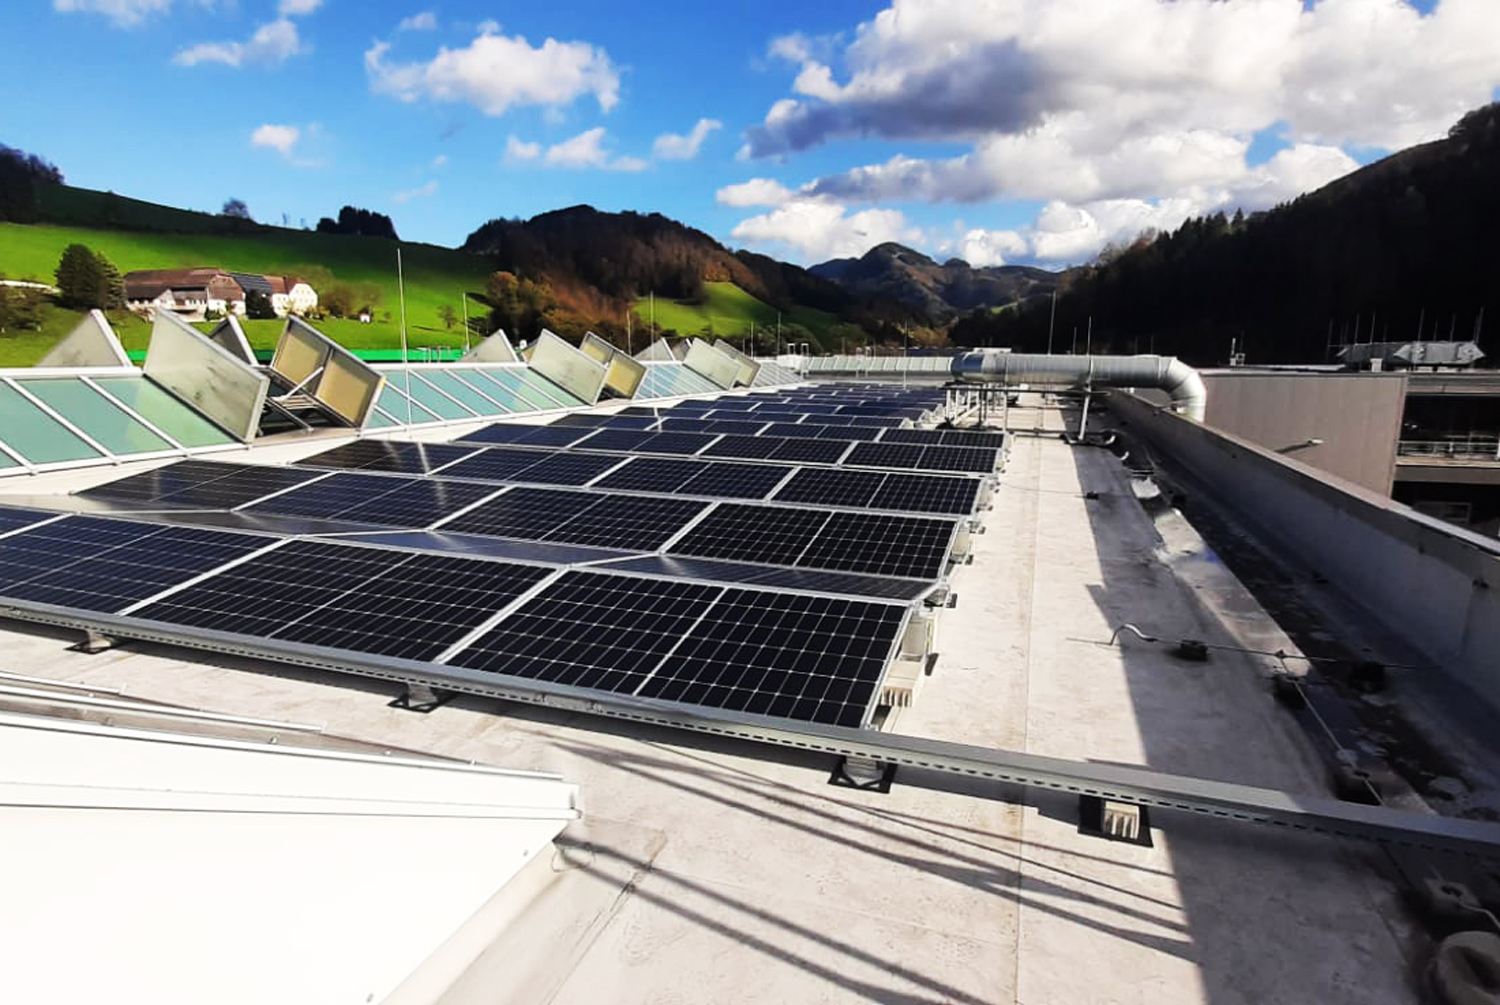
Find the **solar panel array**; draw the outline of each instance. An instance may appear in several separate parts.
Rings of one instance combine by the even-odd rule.
[[[932,395],[840,387],[731,397],[658,411],[636,405],[603,424],[580,414],[550,426],[490,426],[474,439],[449,445],[356,440],[286,468],[190,460],[99,486],[84,495],[132,517],[51,514],[0,507],[0,599],[186,628],[195,644],[214,645],[220,636],[262,641],[264,651],[311,660],[343,652],[345,665],[403,660],[429,667],[694,706],[848,726],[864,725],[912,606],[945,573],[962,519],[972,515],[983,479],[967,475],[918,473],[922,464],[995,469],[996,443],[889,436],[933,407]],[[567,567],[587,548],[588,567]],[[484,541],[517,543],[500,553]],[[881,464],[855,467],[857,455]]]

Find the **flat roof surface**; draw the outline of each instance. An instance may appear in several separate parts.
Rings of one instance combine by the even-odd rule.
[[[70,651],[73,632],[0,621],[0,639],[14,672],[121,688],[127,695],[234,714],[321,723],[336,736],[509,768],[555,772],[582,787],[584,815],[554,859],[557,879],[484,954],[444,1002],[671,1003],[681,1002],[1246,1003],[1373,1003],[1414,1001],[1410,941],[1392,889],[1369,867],[1374,851],[1355,843],[1176,814],[1157,819],[1151,848],[1080,835],[1073,799],[1040,795],[1020,806],[1013,791],[977,779],[966,791],[936,791],[899,772],[889,794],[829,786],[830,760],[551,710],[464,697],[425,716],[388,708],[394,685],[136,642],[91,657]],[[938,658],[911,708],[894,710],[887,731],[1319,794],[1327,783],[1308,740],[1269,696],[1267,658],[1216,651],[1208,663],[1179,662],[1162,647],[1097,645],[1127,620],[1162,638],[1192,637],[1268,651],[1295,647],[1178,514],[1148,515],[1118,460],[1104,450],[1072,447],[1054,435],[1016,436],[972,563],[953,575],[958,604],[938,621]],[[0,491],[59,491],[120,476],[98,470],[7,482]],[[281,461],[327,449],[335,440],[325,436],[234,457]],[[1012,407],[1013,427],[1060,431],[1059,412]],[[421,863],[399,862],[400,882],[421,882]]]

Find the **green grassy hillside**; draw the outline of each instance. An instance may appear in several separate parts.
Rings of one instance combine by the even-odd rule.
[[[78,225],[0,223],[0,275],[51,282],[60,254],[69,243],[80,242],[109,259],[123,273],[138,269],[219,266],[229,270],[278,274],[295,273],[304,266],[322,266],[341,282],[372,285],[379,290],[374,324],[329,320],[317,325],[333,338],[353,349],[396,349],[399,345],[399,309],[394,241],[249,225],[243,233],[215,234],[202,232],[209,225],[223,226],[223,219],[85,190],[56,187],[43,194],[44,213],[55,219],[111,220],[137,231]],[[462,327],[446,328],[438,312],[447,304],[461,315],[463,291],[481,292],[491,269],[485,258],[424,244],[402,244],[410,346],[462,346]],[[78,314],[49,308],[41,331],[0,335],[0,365],[28,365],[77,322]],[[149,327],[122,313],[112,321],[129,349],[143,348]],[[281,323],[253,322],[246,329],[257,348],[272,348]],[[470,312],[483,310],[481,303],[469,301]]]
[[[664,330],[673,330],[683,336],[707,334],[737,339],[749,332],[752,324],[758,329],[776,329],[778,310],[729,282],[704,283],[705,297],[702,303],[690,303],[658,299],[654,303],[654,320]],[[798,306],[779,315],[783,325],[790,323],[803,325],[820,345],[830,327],[839,323],[836,315],[813,308]],[[642,299],[634,304],[636,316],[645,322],[650,322],[653,309],[650,301]]]

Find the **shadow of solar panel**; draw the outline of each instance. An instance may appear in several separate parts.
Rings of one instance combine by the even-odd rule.
[[[118,499],[169,506],[212,509],[230,509],[296,485],[301,485],[325,477],[326,472],[292,468],[196,461],[185,461],[121,479],[78,493],[86,497]]]
[[[682,459],[637,457],[631,459],[623,466],[613,471],[596,483],[595,487],[631,491],[672,492],[700,473],[708,466],[706,462]]]
[[[794,565],[821,530],[829,517],[827,512],[783,507],[753,506],[726,503],[720,505],[671,548],[672,553],[787,566]]]
[[[623,414],[576,413],[563,416],[553,420],[549,425],[568,427],[596,427],[645,429],[654,425],[656,420],[649,415]]]
[[[701,456],[708,457],[767,458],[783,441],[775,437],[726,435],[703,450]]]
[[[846,465],[873,467],[913,469],[920,468],[926,447],[910,444],[862,443],[856,445],[852,452],[843,460]]]
[[[426,527],[500,490],[496,486],[441,479],[415,479],[404,483],[381,495],[335,514],[337,519],[415,528]]]
[[[815,439],[784,439],[769,456],[771,460],[775,460],[833,464],[838,462],[850,448],[851,444],[841,440]]]
[[[521,473],[555,455],[548,451],[536,449],[493,447],[481,451],[444,470],[441,475],[446,478],[466,478],[495,481],[522,480]]]
[[[447,661],[453,666],[566,685],[627,694],[635,690],[695,623],[724,588],[671,581],[569,571],[510,614],[495,627]]]
[[[598,503],[544,536],[545,541],[599,547],[649,551],[657,549],[711,504],[692,500],[659,498],[646,496],[597,495]]]
[[[24,509],[5,507],[0,507],[0,534],[5,534],[57,516],[59,514]]]
[[[136,611],[138,617],[235,633],[416,660],[431,660],[551,572],[551,568],[347,545],[294,541]]]
[[[551,456],[526,469],[522,480],[546,484],[571,485],[582,485],[591,481],[604,472],[622,463],[622,458],[597,454],[575,453],[565,453]]]
[[[548,534],[608,496],[561,489],[514,488],[442,525],[444,532],[467,533],[532,540],[541,540]]]
[[[935,446],[925,448],[920,467],[928,470],[947,471],[959,471],[979,473],[992,473],[995,469],[998,458],[998,452],[995,448]]]
[[[642,697],[846,727],[862,726],[905,614],[900,606],[837,598],[777,594],[728,588],[638,691]]]
[[[787,466],[762,464],[713,463],[705,466],[705,470],[677,489],[681,494],[726,498],[763,499],[795,469]]]
[[[272,543],[277,539],[264,536],[89,517],[75,516],[0,539],[0,593],[9,598],[86,610],[112,613]]]
[[[637,444],[633,449],[638,452],[650,453],[690,455],[698,453],[717,439],[717,435],[686,432],[665,432],[655,434]]]
[[[808,468],[800,470],[775,494],[776,501],[808,503],[821,506],[863,508],[868,506],[887,477],[886,473],[833,469]]]
[[[348,443],[297,462],[300,465],[331,468],[346,468],[414,474],[425,474],[474,453],[481,448],[469,446],[362,439]]]
[[[956,524],[951,520],[866,513],[835,512],[795,564],[805,567],[932,580],[943,572]]]
[[[869,508],[964,515],[973,513],[980,483],[977,479],[893,473],[886,476],[884,482],[869,503]]]

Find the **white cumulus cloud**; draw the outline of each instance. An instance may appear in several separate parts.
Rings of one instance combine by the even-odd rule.
[[[543,163],[549,166],[577,169],[589,168],[624,171],[640,171],[649,165],[641,158],[612,155],[604,146],[606,131],[603,127],[595,127],[549,147],[542,159]]]
[[[775,180],[764,178],[754,178],[741,183],[725,186],[717,191],[716,200],[719,204],[732,207],[773,206],[784,204],[793,198],[796,193]]]
[[[439,188],[438,180],[429,180],[428,182],[414,189],[398,192],[391,197],[397,204],[403,204],[414,199],[428,197],[436,193]]]
[[[389,58],[391,43],[379,40],[363,54],[371,89],[409,103],[419,99],[470,104],[488,116],[501,116],[513,107],[534,106],[559,108],[590,94],[606,112],[619,101],[619,75],[605,50],[584,42],[562,42],[549,38],[534,48],[524,37],[500,35],[498,25],[489,24],[468,46],[455,49],[442,47],[430,61],[394,62]]]
[[[515,162],[535,160],[541,155],[541,145],[536,142],[523,141],[511,134],[507,139],[504,156],[506,160]]]
[[[252,145],[276,150],[285,156],[289,156],[301,136],[301,131],[297,126],[273,124],[263,124],[254,130],[251,137]]]
[[[315,12],[321,5],[322,0],[280,0],[278,11],[281,17],[305,16]]]
[[[292,56],[308,52],[310,48],[301,42],[296,24],[288,19],[282,18],[260,26],[247,42],[200,43],[181,50],[173,57],[173,62],[186,66],[194,66],[204,63],[219,63],[236,68],[256,64],[280,64]]]
[[[697,156],[704,141],[711,132],[722,128],[722,121],[701,117],[687,134],[678,134],[668,133],[660,135],[653,144],[653,155],[659,159],[668,160],[691,160]]]
[[[130,27],[138,24],[149,15],[170,10],[173,0],[53,0],[53,9],[59,12],[89,12],[103,14],[119,27]]]
[[[397,26],[397,31],[428,31],[437,29],[437,20],[435,14],[431,11],[425,11],[409,16],[401,20]]]
[[[742,221],[733,228],[730,236],[746,244],[767,248],[795,261],[810,264],[831,258],[859,256],[875,245],[891,241],[907,244],[920,244],[925,239],[922,231],[910,223],[901,211],[893,209],[866,209],[852,212],[830,200],[813,197],[790,199],[768,212]]]

